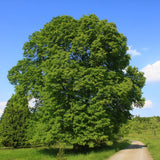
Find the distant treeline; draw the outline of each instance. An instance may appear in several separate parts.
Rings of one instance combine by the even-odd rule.
[[[131,135],[140,134],[138,135],[142,134],[149,133],[150,135],[157,136],[158,133],[160,133],[160,118],[159,116],[155,116],[153,117],[136,117],[131,120],[129,120],[126,124],[122,125],[121,129],[120,130],[120,134],[123,138],[123,136],[128,134]]]

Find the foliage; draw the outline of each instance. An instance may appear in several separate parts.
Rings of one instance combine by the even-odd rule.
[[[137,68],[129,66],[130,56],[126,53],[127,49],[127,38],[122,34],[118,32],[115,24],[106,22],[108,20],[99,20],[96,15],[84,16],[78,20],[68,16],[63,16],[54,18],[48,23],[41,30],[34,33],[29,37],[29,42],[24,43],[24,59],[21,60],[9,71],[8,78],[12,84],[16,85],[16,90],[23,85],[23,94],[31,96],[39,100],[40,105],[37,111],[39,122],[35,124],[37,127],[42,126],[42,132],[37,132],[32,138],[49,144],[54,144],[57,140],[69,143],[75,146],[87,146],[91,143],[101,145],[107,141],[113,139],[115,134],[117,134],[121,124],[126,122],[130,115],[130,111],[133,105],[139,107],[143,106],[144,102],[141,90],[145,83],[145,79],[142,72],[139,72]]]
[[[0,135],[2,142],[3,145],[9,147],[21,147],[27,145],[27,135],[26,131],[27,129],[29,116],[30,114],[28,108],[28,102],[26,97],[21,95],[22,94],[14,94],[16,95],[12,95],[11,99],[8,101],[7,106],[5,109],[0,122]]]
[[[123,138],[127,135],[128,135],[130,127],[128,125],[124,124],[121,125],[123,126],[121,126],[117,135],[119,139],[123,140]]]

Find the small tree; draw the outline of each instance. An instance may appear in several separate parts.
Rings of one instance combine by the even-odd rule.
[[[27,132],[26,134],[28,124],[27,122],[30,114],[29,111],[28,106],[28,102],[26,97],[18,93],[14,95],[13,94],[10,100],[8,101],[7,106],[5,109],[0,122],[0,133],[3,145],[9,147],[14,147],[14,148],[18,147],[25,146],[27,141]]]

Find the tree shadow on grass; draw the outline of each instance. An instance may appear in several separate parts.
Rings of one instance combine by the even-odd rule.
[[[64,148],[64,152],[66,156],[69,155],[76,155],[81,154],[85,155],[90,153],[91,152],[100,152],[112,150],[114,149],[116,152],[129,146],[130,142],[129,144],[129,141],[122,141],[124,142],[119,142],[114,144],[110,146],[106,146],[93,148],[90,148],[86,150],[76,151],[76,153],[70,145],[68,148],[68,146]],[[47,155],[51,157],[56,157],[58,152],[59,152],[59,148],[57,147],[49,147],[51,148],[46,148],[38,150],[39,153],[40,151],[40,155],[41,154]]]
[[[130,141],[126,140],[125,141],[117,142],[110,146],[109,147],[110,150],[114,149],[117,153],[118,151],[126,148],[130,145]]]
[[[47,155],[51,157],[56,157],[59,149],[57,148],[44,148],[46,149],[42,149],[38,150],[39,153],[45,155]]]

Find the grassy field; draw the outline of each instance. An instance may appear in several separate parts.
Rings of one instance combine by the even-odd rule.
[[[58,148],[52,147],[54,148],[33,148],[15,149],[1,149],[0,152],[0,159],[5,160],[57,160],[57,158]],[[65,160],[105,160],[119,150],[123,148],[126,148],[129,144],[129,142],[125,141],[115,145],[109,146],[102,149],[92,150],[89,151],[84,153],[74,153],[70,147],[66,147],[65,150]]]
[[[158,135],[154,136],[153,133],[147,132],[146,133],[140,134],[129,134],[127,137],[127,139],[134,140],[138,140],[142,142],[146,145],[154,160],[160,160],[160,135]]]
[[[122,137],[126,134],[125,139],[132,140],[137,140],[142,142],[146,145],[154,160],[160,160],[160,117],[136,117],[131,120],[129,120],[126,124],[122,126],[120,132],[122,136]]]

